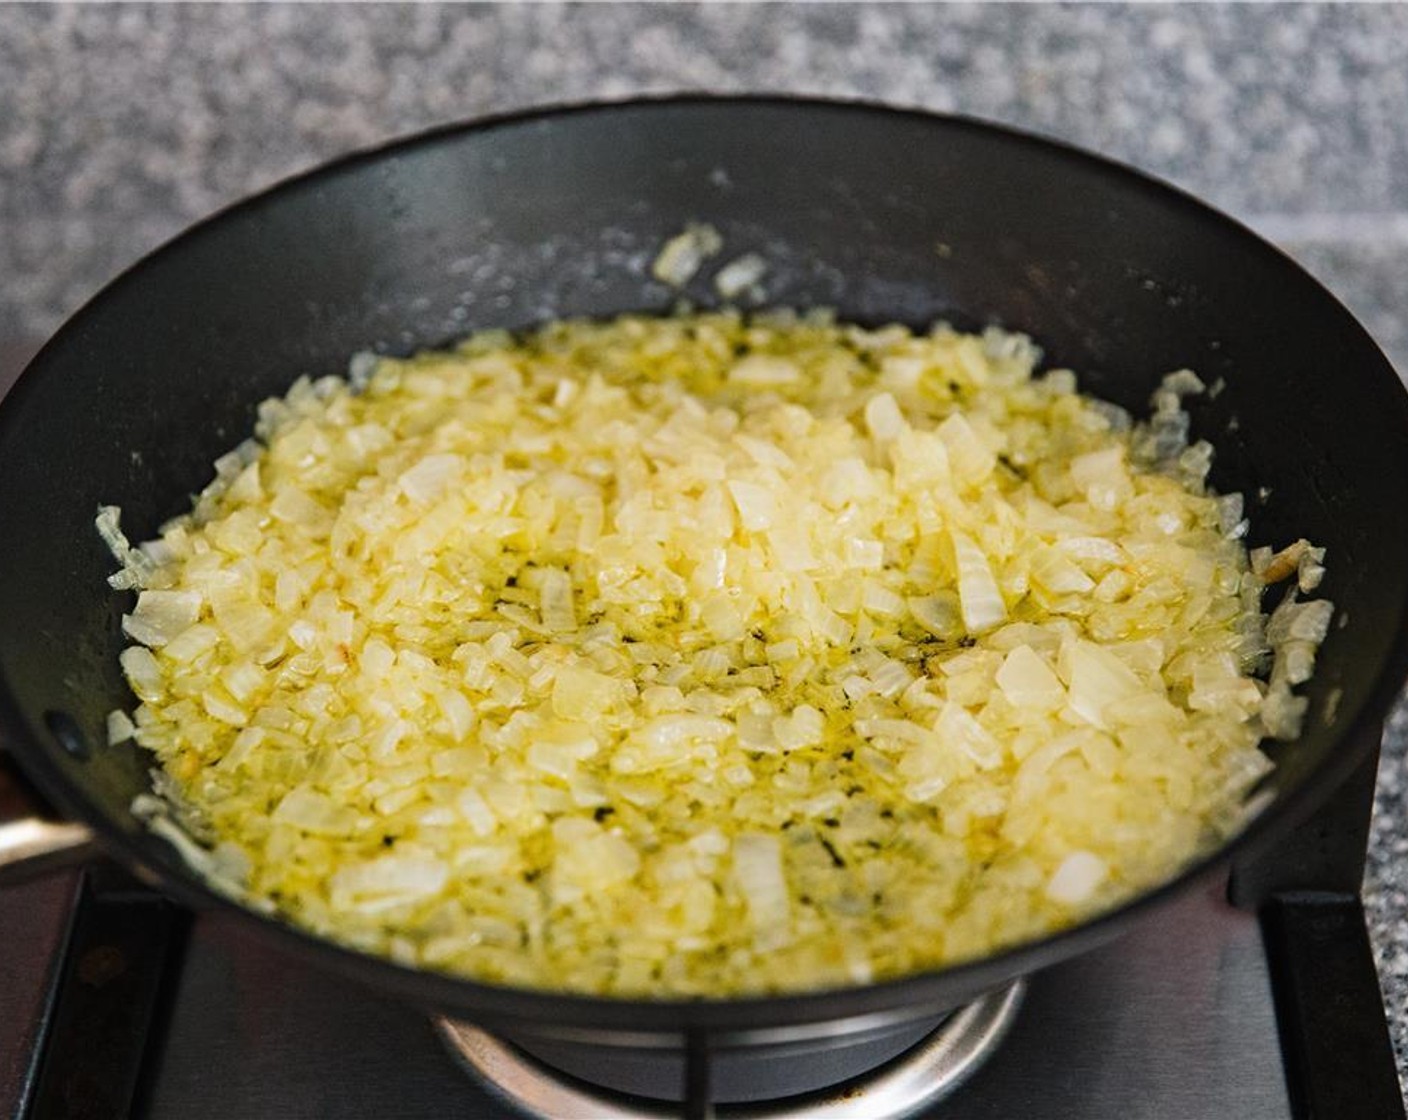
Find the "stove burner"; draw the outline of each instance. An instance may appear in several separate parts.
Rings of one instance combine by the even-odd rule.
[[[1000,1044],[1018,1011],[1025,985],[1022,981],[983,997],[948,1016],[908,1049],[855,1077],[800,1095],[723,1107],[721,1114],[733,1120],[894,1120],[911,1115],[951,1094]],[[533,1118],[544,1120],[578,1120],[586,1115],[601,1120],[661,1120],[678,1115],[678,1106],[603,1089],[557,1070],[529,1056],[518,1047],[466,1023],[441,1017],[435,1025],[453,1053],[468,1069]],[[605,1046],[598,1048],[599,1063],[613,1060]],[[726,1063],[730,1051],[721,1051],[714,1060]],[[684,1060],[676,1054],[675,1063],[682,1069]]]

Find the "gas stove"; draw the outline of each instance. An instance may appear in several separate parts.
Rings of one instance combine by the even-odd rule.
[[[306,966],[267,948],[237,920],[219,911],[188,914],[105,865],[0,891],[0,1102],[16,1117],[248,1120],[265,1117],[407,1120],[705,1116],[874,1118],[901,1114],[945,1120],[1039,1120],[1387,1118],[1404,1116],[1358,896],[1340,888],[1362,838],[1373,771],[1368,768],[1260,867],[1238,868],[1231,895],[1241,901],[1268,891],[1259,908],[1233,905],[1225,883],[1186,895],[1116,943],[1043,972],[950,1017],[859,1043],[880,1066],[856,1076],[856,1047],[811,1061],[813,1078],[832,1061],[842,1084],[798,1097],[796,1076],[776,1059],[749,1064],[749,1055],[711,1054],[701,1083],[695,1063],[676,1055],[684,1091],[658,1093],[660,1059],[622,1051],[585,1070],[538,1046],[534,1054],[467,1024],[450,1022]],[[1279,889],[1290,867],[1314,867],[1319,856],[1326,889]],[[777,1085],[784,1100],[728,1104],[730,1076],[756,1098]]]

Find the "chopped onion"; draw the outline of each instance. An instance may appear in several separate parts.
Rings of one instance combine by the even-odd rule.
[[[1102,729],[1108,728],[1107,715],[1112,705],[1142,695],[1147,690],[1139,678],[1112,652],[1091,642],[1076,640],[1064,649],[1065,673],[1069,680],[1069,708],[1075,715]]]
[[[443,890],[449,879],[450,869],[444,861],[421,857],[401,857],[392,855],[340,869],[333,874],[329,884],[334,902],[355,909],[383,910],[387,902],[402,902],[432,896]]]
[[[979,437],[961,412],[953,412],[936,429],[938,436],[942,439],[953,474],[961,482],[967,484],[978,484],[990,476],[996,464],[996,455]]]
[[[996,682],[1009,702],[1018,708],[1047,712],[1057,708],[1066,700],[1066,691],[1055,673],[1029,645],[1021,645],[1009,652],[995,676]]]
[[[756,253],[746,253],[725,264],[714,277],[714,285],[719,294],[725,299],[733,299],[748,293],[756,287],[768,270],[768,264],[762,256]]]
[[[1211,448],[1197,440],[1181,401],[1201,384],[1181,371],[1157,389],[1148,421],[1078,395],[1071,370],[1032,374],[1040,351],[1020,335],[853,327],[821,311],[553,323],[524,336],[482,331],[447,353],[353,360],[349,379],[303,379],[259,410],[258,437],[222,456],[192,509],[135,549],[105,506],[97,530],[120,566],[111,583],[139,593],[123,624],[136,644],[120,657],[138,706],[108,716],[109,741],[134,740],[160,763],[141,813],[222,891],[361,950],[487,982],[612,995],[694,998],[868,982],[969,959],[1073,923],[1156,884],[1246,823],[1244,800],[1270,765],[1257,740],[1298,735],[1307,702],[1296,694],[1332,624],[1332,606],[1299,599],[1323,579],[1323,553],[1306,543],[1246,553],[1243,503],[1206,490]],[[717,235],[698,226],[664,248],[656,275],[682,285],[716,249]],[[757,264],[742,258],[720,270],[715,283],[751,296]],[[1286,582],[1281,604],[1265,618],[1260,595],[1272,576]]]
[[[970,537],[954,529],[950,534],[958,572],[958,591],[964,626],[970,634],[978,634],[997,625],[1007,617],[1006,606],[987,558]]]
[[[683,287],[698,271],[706,259],[718,253],[722,247],[722,238],[711,225],[690,223],[684,231],[667,241],[652,264],[651,271],[655,279],[674,287]]]
[[[873,438],[879,442],[887,442],[893,440],[906,431],[908,426],[893,396],[886,391],[875,395],[866,403],[864,414],[867,427]]]
[[[106,732],[109,745],[115,745],[133,739],[136,733],[136,728],[129,716],[121,710],[113,710],[106,716]]]
[[[790,896],[783,867],[780,844],[775,836],[757,833],[742,833],[733,841],[732,862],[734,878],[746,902],[755,940],[774,946],[787,940],[790,932]]]
[[[129,636],[151,648],[163,646],[194,624],[200,616],[204,599],[197,591],[144,590],[139,596],[136,607],[131,614],[123,616],[123,629]]]
[[[1077,851],[1068,856],[1051,876],[1046,885],[1046,895],[1054,901],[1068,905],[1075,905],[1086,901],[1108,877],[1108,867],[1099,857],[1087,851]]]

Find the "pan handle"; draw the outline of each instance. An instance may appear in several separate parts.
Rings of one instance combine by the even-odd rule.
[[[38,810],[38,800],[4,753],[0,751],[0,887],[8,886],[84,862],[96,853],[93,832],[85,825],[46,817]]]

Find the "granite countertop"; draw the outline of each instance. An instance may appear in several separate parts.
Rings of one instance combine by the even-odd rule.
[[[1408,35],[1408,7],[1292,5],[776,5],[540,5],[520,6],[22,6],[6,8],[0,29],[0,343],[13,364],[114,273],[197,218],[274,180],[344,152],[438,123],[536,104],[674,90],[776,91],[862,97],[983,116],[1054,136],[1135,164],[1204,197],[1283,247],[1347,302],[1401,370],[1408,374]],[[1402,1076],[1408,1070],[1408,822],[1403,773],[1408,740],[1408,705],[1399,703],[1386,735],[1366,885],[1368,915]]]

